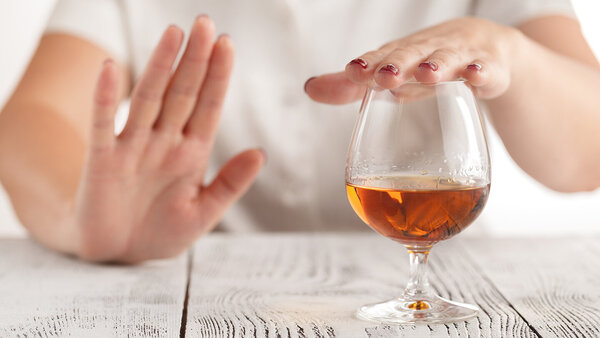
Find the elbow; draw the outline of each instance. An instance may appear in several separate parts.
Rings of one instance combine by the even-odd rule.
[[[590,161],[583,160],[581,161],[564,161],[562,166],[553,168],[548,174],[536,179],[545,186],[557,192],[566,193],[590,192],[600,188],[600,163],[591,164]]]
[[[575,183],[569,182],[571,183],[550,183],[540,182],[547,187],[557,192],[564,193],[590,192],[595,190],[600,187],[600,185],[587,182]]]

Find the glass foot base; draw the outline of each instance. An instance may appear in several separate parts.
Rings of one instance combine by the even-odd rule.
[[[445,323],[463,321],[477,316],[479,310],[476,306],[452,301],[436,296],[421,299],[417,301],[398,298],[381,303],[362,306],[358,310],[356,314],[359,319],[367,320],[387,324],[422,324]]]

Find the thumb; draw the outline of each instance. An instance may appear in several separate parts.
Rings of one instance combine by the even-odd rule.
[[[206,216],[206,225],[212,226],[219,221],[229,206],[241,197],[248,189],[258,174],[260,170],[266,161],[266,156],[263,150],[257,149],[253,149],[242,152],[231,159],[221,168],[219,173],[212,183],[202,191],[199,197],[199,202],[202,209]]]
[[[334,104],[344,104],[359,100],[365,95],[366,85],[357,84],[353,82],[346,77],[345,72],[340,72],[336,73],[327,74],[312,78],[306,81],[304,89],[308,96],[315,101],[323,103]]]

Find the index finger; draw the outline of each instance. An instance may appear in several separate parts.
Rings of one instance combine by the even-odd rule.
[[[344,104],[360,100],[364,96],[367,86],[363,84],[358,84],[348,79],[345,72],[337,72],[323,75],[309,79],[305,84],[305,91],[310,98],[317,102],[332,104]]]

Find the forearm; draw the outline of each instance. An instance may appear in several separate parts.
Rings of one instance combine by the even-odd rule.
[[[7,190],[16,213],[22,223],[35,238],[47,246],[63,252],[76,253],[79,241],[76,230],[72,225],[73,205],[82,166],[85,146],[82,135],[61,115],[42,105],[24,104],[10,101],[0,115],[0,180]]]
[[[74,203],[80,187],[80,181],[90,130],[94,88],[102,62],[111,56],[93,44],[73,36],[62,34],[51,34],[43,37],[22,79],[0,114],[0,181],[5,186],[17,215],[33,237],[48,247],[64,252],[77,254],[81,252],[80,229],[75,226]],[[128,72],[121,66],[120,76],[122,85],[119,89],[119,100],[125,96],[129,90]]]
[[[512,62],[511,83],[506,93],[487,102],[491,111],[491,119],[512,157],[525,171],[550,188],[561,191],[593,190],[600,185],[600,70],[596,67],[588,65],[557,53],[522,35],[515,44],[515,54]]]

